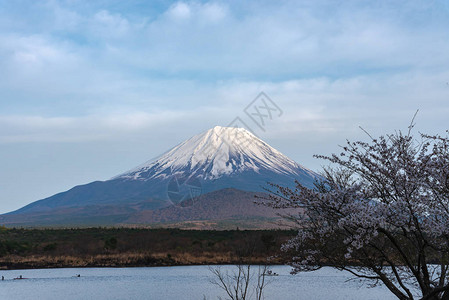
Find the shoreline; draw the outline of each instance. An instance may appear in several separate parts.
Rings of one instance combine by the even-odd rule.
[[[163,268],[178,267],[201,266],[232,266],[237,265],[242,263],[240,262],[236,262],[234,263],[223,263],[211,264],[207,263],[201,264],[184,264],[162,265],[124,265],[116,266],[118,265],[110,266],[104,266],[106,265],[98,266],[93,265],[91,266],[62,266],[30,267],[22,267],[6,269],[0,269],[0,273],[6,271],[32,270],[40,270],[63,269],[111,269],[134,268]],[[255,266],[261,265],[274,266],[290,266],[285,263],[249,263],[250,265]]]
[[[75,264],[49,263],[45,261],[41,261],[41,263],[19,262],[15,263],[1,262],[0,272],[3,271],[34,269],[50,269],[73,268],[133,268],[156,267],[165,267],[188,266],[200,266],[211,265],[211,266],[244,264],[257,265],[286,265],[286,262],[282,261],[268,261],[268,259],[248,260],[243,261],[236,259],[234,260],[215,262],[210,261],[198,262],[173,262],[171,263],[162,261],[151,264],[142,264],[132,263],[124,264],[113,262],[109,264],[101,263]]]

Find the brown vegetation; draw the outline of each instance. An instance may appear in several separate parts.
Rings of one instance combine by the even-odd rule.
[[[191,265],[196,264],[234,264],[243,261],[254,264],[263,264],[267,262],[267,258],[278,254],[280,245],[285,242],[294,235],[294,231],[270,230],[244,231],[239,230],[223,231],[208,231],[169,229],[105,228],[90,228],[86,229],[8,229],[0,231],[0,268],[5,269],[33,268],[74,267],[110,267]],[[273,259],[270,263],[283,263],[282,258],[278,257]]]

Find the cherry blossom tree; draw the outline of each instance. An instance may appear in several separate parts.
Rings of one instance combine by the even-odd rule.
[[[407,134],[398,132],[375,139],[371,137],[369,142],[347,142],[340,153],[329,156],[315,156],[330,162],[330,167],[324,168],[323,177],[312,190],[296,182],[296,190],[274,185],[270,195],[262,201],[266,204],[278,208],[297,208],[301,213],[283,216],[296,223],[298,234],[281,248],[291,260],[292,272],[312,271],[326,265],[350,272],[356,277],[365,279],[374,284],[384,284],[398,299],[449,299],[448,267],[449,263],[449,138],[440,136],[432,136],[421,134],[416,138],[411,135],[412,124]]]

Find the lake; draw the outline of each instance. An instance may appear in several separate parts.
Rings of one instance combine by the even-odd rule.
[[[214,299],[218,296],[225,296],[224,292],[209,282],[214,278],[207,266],[178,266],[174,267],[115,268],[75,268],[53,269],[16,270],[0,271],[0,276],[5,276],[5,281],[0,281],[0,299],[14,300],[39,299],[69,300],[74,299],[159,299],[188,300]],[[350,277],[348,273],[326,268],[313,272],[296,275],[290,275],[290,266],[272,266],[272,271],[280,275],[268,277],[270,282],[265,291],[265,299],[330,299],[334,300],[341,299],[395,299],[386,288],[382,287],[369,288],[358,281],[347,281]],[[227,271],[235,270],[236,266],[221,266],[222,270]],[[30,279],[22,280],[12,280],[20,275]],[[73,277],[79,273],[81,277]]]

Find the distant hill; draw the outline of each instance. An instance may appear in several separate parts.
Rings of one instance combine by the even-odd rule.
[[[287,212],[283,210],[277,210],[261,205],[255,204],[256,197],[265,195],[259,192],[255,193],[233,189],[224,189],[212,192],[187,200],[180,205],[173,205],[158,209],[149,209],[151,202],[146,201],[129,205],[91,205],[82,207],[58,208],[43,212],[31,212],[12,215],[0,215],[0,223],[10,227],[18,226],[29,227],[73,227],[108,226],[117,225],[124,226],[145,225],[149,227],[176,227],[188,229],[233,229],[237,228],[244,229],[260,229],[283,228],[279,224],[281,220],[278,214]]]

